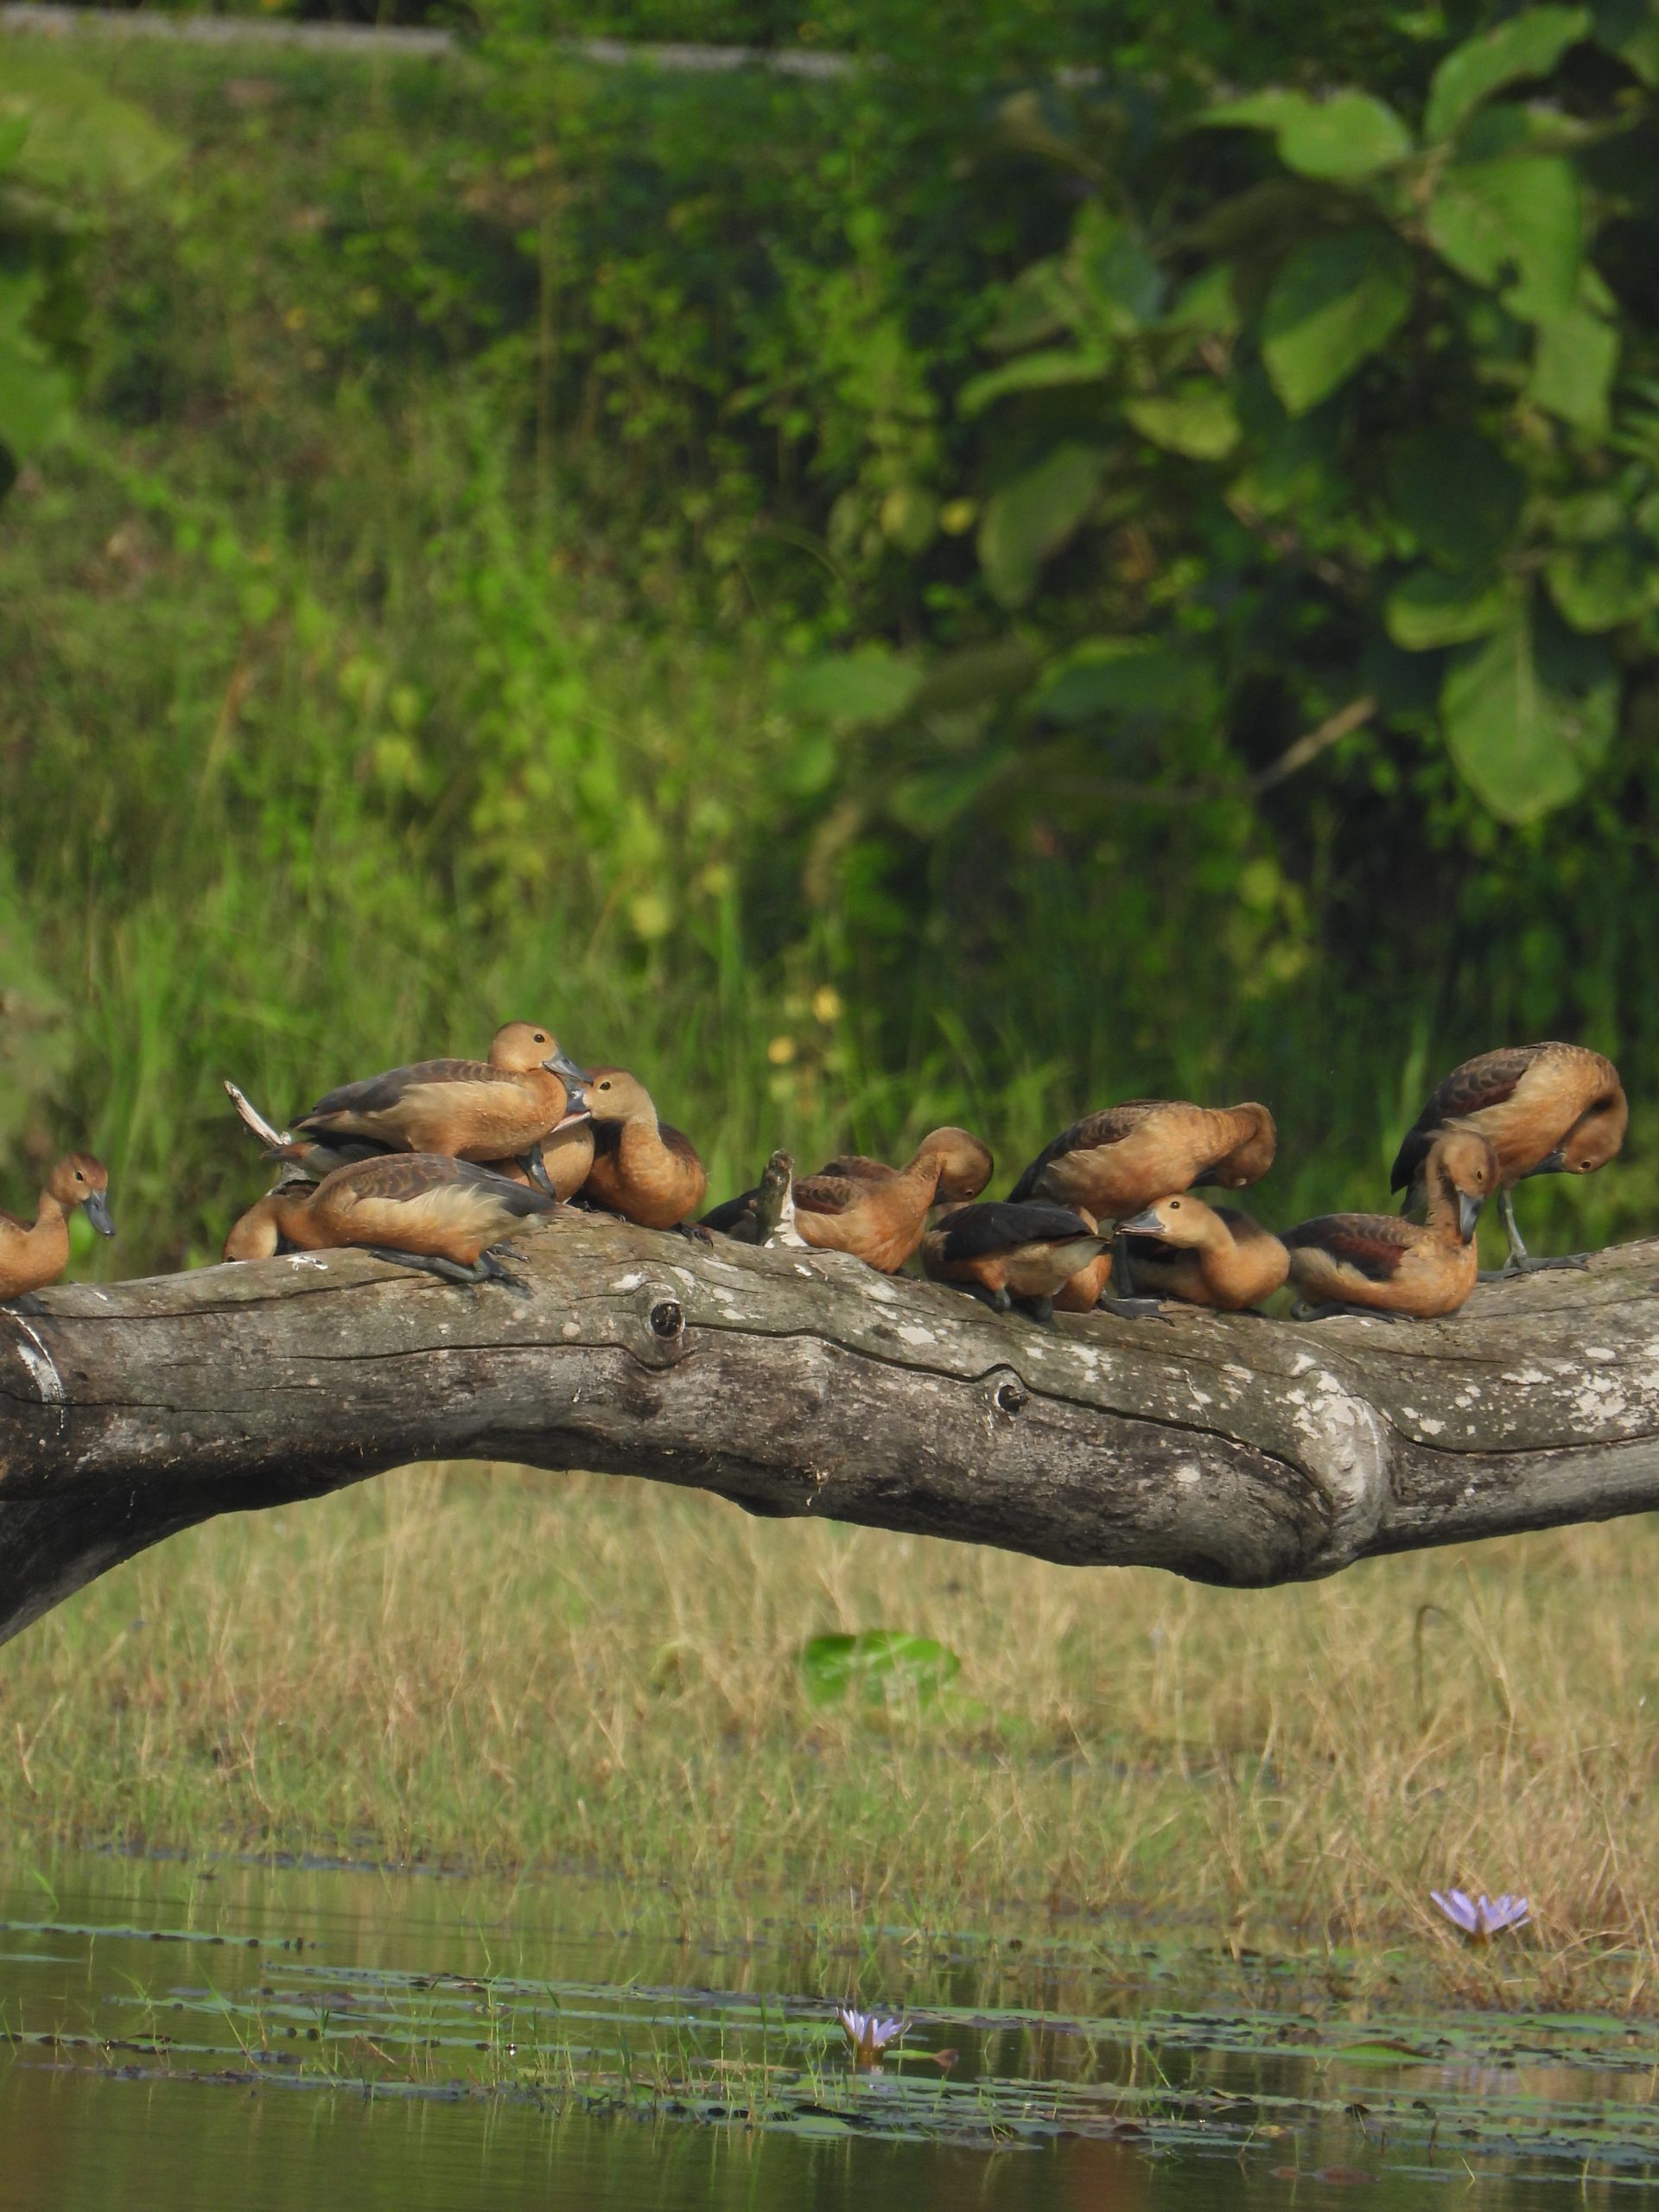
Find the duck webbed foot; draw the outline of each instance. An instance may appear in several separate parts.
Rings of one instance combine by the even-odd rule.
[[[1171,1316],[1165,1310],[1164,1301],[1154,1296],[1120,1294],[1109,1292],[1103,1294],[1096,1302],[1094,1311],[1109,1313],[1122,1318],[1135,1319],[1156,1319],[1172,1325]]]
[[[713,1233],[698,1223],[685,1220],[675,1224],[672,1232],[694,1243],[712,1249],[714,1243]]]
[[[1588,1268],[1589,1255],[1581,1254],[1547,1257],[1535,1257],[1523,1252],[1518,1255],[1512,1253],[1501,1268],[1479,1271],[1478,1280],[1484,1282],[1501,1282],[1541,1272],[1567,1270],[1583,1271]]]
[[[439,1255],[415,1254],[388,1248],[366,1246],[359,1248],[373,1257],[398,1268],[429,1274],[448,1283],[474,1287],[492,1281],[523,1292],[529,1286],[491,1253],[486,1253],[471,1267]]]
[[[981,1284],[970,1282],[961,1282],[953,1286],[999,1314],[1007,1314],[1012,1311],[1013,1302],[1006,1288],[992,1290]]]
[[[1014,1307],[1038,1325],[1049,1328],[1053,1326],[1054,1306],[1052,1297],[1013,1300]]]
[[[1414,1317],[1358,1304],[1339,1301],[1316,1303],[1298,1300],[1292,1307],[1289,1319],[1300,1322],[1319,1322],[1332,1318],[1361,1318],[1394,1324],[1408,1320]]]

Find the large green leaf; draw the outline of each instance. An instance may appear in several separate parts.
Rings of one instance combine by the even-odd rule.
[[[1557,646],[1553,654],[1540,655],[1527,606],[1517,601],[1508,621],[1483,644],[1465,647],[1448,671],[1441,693],[1442,720],[1448,748],[1459,772],[1491,811],[1513,824],[1530,822],[1575,797],[1611,741],[1616,721],[1618,688],[1614,663],[1600,644],[1581,640],[1576,654]]]
[[[923,678],[918,666],[883,646],[870,645],[849,653],[817,659],[791,672],[779,686],[780,702],[788,711],[850,727],[880,725],[893,720],[912,702]]]
[[[71,397],[70,382],[32,333],[28,324],[43,289],[42,280],[32,272],[0,273],[0,443],[16,459],[26,457],[56,433],[67,413]]]
[[[906,1631],[878,1630],[855,1634],[825,1634],[811,1638],[800,1651],[800,1665],[808,1697],[815,1705],[836,1701],[855,1688],[872,1700],[911,1696],[925,1706],[932,1702],[960,1674],[961,1663],[957,1655],[941,1643]]]
[[[1069,442],[1055,448],[1044,459],[994,493],[986,505],[978,535],[978,550],[982,568],[992,593],[1006,607],[1018,606],[1029,598],[1035,588],[1043,563],[1070,538],[1094,500],[1105,467],[1105,453],[1099,448]]]
[[[1451,162],[1442,172],[1427,211],[1425,226],[1429,238],[1447,263],[1472,281],[1488,288],[1509,282],[1504,304],[1528,320],[1548,322],[1571,312],[1577,292],[1584,239],[1584,219],[1580,181],[1571,163],[1556,154],[1533,154],[1489,161]]]
[[[1542,6],[1524,10],[1489,31],[1466,40],[1443,60],[1434,73],[1425,116],[1425,134],[1431,141],[1449,137],[1491,93],[1511,83],[1548,74],[1568,48],[1590,35],[1591,19],[1588,9]]]
[[[1099,381],[1110,372],[1110,364],[1103,353],[1066,348],[1037,350],[971,380],[963,390],[958,403],[963,416],[972,416],[1009,393],[1065,387]]]
[[[1303,414],[1341,385],[1360,364],[1384,346],[1406,318],[1411,302],[1413,270],[1409,251],[1389,231],[1368,226],[1330,232],[1306,241],[1293,251],[1275,279],[1262,316],[1262,356],[1274,389],[1289,414]]]
[[[1033,707],[1046,719],[1069,725],[1083,724],[1112,715],[1160,721],[1200,719],[1214,702],[1214,683],[1206,658],[1189,647],[1151,639],[1109,637],[1085,640],[1072,648],[1046,673],[1032,700]]]
[[[1594,35],[1599,44],[1617,54],[1648,86],[1659,86],[1659,11],[1650,0],[1599,0],[1594,10]]]
[[[1269,90],[1210,110],[1203,119],[1211,124],[1263,128],[1275,132],[1279,155],[1287,167],[1306,176],[1338,181],[1366,178],[1404,158],[1414,148],[1410,130],[1393,109],[1372,95],[1355,90],[1342,90],[1321,99],[1294,90]]]
[[[1073,266],[1081,291],[1103,312],[1109,327],[1118,336],[1128,335],[1157,318],[1163,303],[1166,279],[1139,233],[1097,201],[1090,201],[1080,213],[1073,236]]]
[[[1562,318],[1540,325],[1528,390],[1539,404],[1567,423],[1595,435],[1605,431],[1609,419],[1609,397],[1619,357],[1620,338],[1618,327],[1580,305]]]
[[[1585,633],[1602,632],[1637,620],[1659,601],[1659,565],[1651,549],[1633,531],[1624,531],[1609,540],[1560,546],[1548,557],[1545,573],[1552,600],[1572,628]]]
[[[1423,553],[1455,569],[1475,570],[1489,565],[1510,542],[1519,521],[1527,488],[1526,477],[1495,446],[1472,429],[1432,428],[1402,439],[1391,455],[1387,475],[1390,505]]]
[[[1212,380],[1195,378],[1182,382],[1170,394],[1128,402],[1124,409],[1128,420],[1153,443],[1166,450],[1195,459],[1213,460],[1224,457],[1235,448],[1242,432],[1231,397]]]
[[[1423,567],[1405,576],[1389,594],[1385,608],[1385,626],[1393,642],[1414,652],[1465,643],[1487,635],[1504,624],[1511,606],[1511,594],[1502,577],[1487,575],[1465,575]]]

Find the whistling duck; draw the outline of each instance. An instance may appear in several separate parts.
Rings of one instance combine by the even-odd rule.
[[[1272,1165],[1276,1147],[1276,1126],[1267,1107],[1252,1102],[1225,1109],[1205,1109],[1185,1101],[1133,1100],[1092,1114],[1058,1135],[1027,1167],[1009,1194],[1014,1201],[1043,1198],[1064,1206],[1084,1206],[1099,1219],[1117,1221],[1167,1196],[1202,1183],[1234,1190],[1256,1181]]]
[[[947,1126],[927,1134],[910,1162],[899,1170],[855,1156],[831,1160],[814,1175],[794,1181],[795,1227],[805,1243],[817,1249],[848,1252],[883,1273],[898,1272],[922,1243],[930,1209],[937,1203],[957,1204],[984,1188],[995,1167],[992,1154],[979,1139],[963,1129]]]
[[[587,1079],[594,1156],[581,1196],[594,1205],[641,1226],[662,1230],[680,1229],[706,1195],[708,1174],[689,1136],[660,1119],[647,1090],[632,1074],[619,1067],[595,1068]]]
[[[1001,1201],[957,1207],[925,1232],[920,1247],[925,1271],[931,1279],[954,1284],[1003,1313],[1017,1302],[1039,1322],[1051,1319],[1056,1295],[1112,1242],[1089,1227],[1077,1212],[1047,1203]]]
[[[1052,1304],[1055,1311],[1084,1313],[1095,1312],[1106,1296],[1113,1269],[1113,1248],[1110,1240],[1054,1294]],[[1085,1208],[1072,1209],[1091,1233],[1098,1229],[1097,1221]],[[1109,1306],[1116,1302],[1108,1298]]]
[[[1433,1140],[1443,1126],[1473,1128],[1491,1143],[1499,1165],[1498,1206],[1510,1243],[1504,1273],[1586,1265],[1581,1256],[1536,1261],[1528,1254],[1515,1220],[1511,1191],[1521,1179],[1551,1173],[1587,1173],[1608,1163],[1621,1149],[1627,1128],[1629,1107],[1618,1071],[1609,1059],[1588,1049],[1555,1041],[1487,1052],[1462,1064],[1440,1083],[1402,1141],[1392,1170],[1391,1190],[1407,1190],[1407,1209],[1421,1203],[1421,1172]]]
[[[512,1022],[496,1032],[487,1062],[442,1059],[416,1064],[337,1088],[297,1120],[296,1129],[308,1140],[366,1139],[396,1150],[447,1155],[480,1163],[503,1157],[517,1159],[548,1196],[556,1195],[543,1162],[543,1139],[579,1122],[587,1111],[580,1094],[584,1075],[547,1029],[527,1022]]]
[[[92,1155],[77,1151],[56,1163],[48,1173],[40,1194],[34,1224],[0,1211],[0,1300],[16,1297],[54,1283],[64,1271],[69,1255],[67,1211],[79,1205],[101,1235],[111,1236],[115,1231],[106,1199],[108,1176],[105,1166]]]
[[[747,1244],[762,1246],[785,1235],[797,1243],[802,1241],[795,1230],[791,1192],[793,1164],[791,1156],[781,1148],[772,1153],[760,1185],[719,1205],[702,1216],[699,1226]]]
[[[1224,1312],[1255,1306],[1284,1285],[1289,1270],[1289,1255],[1283,1243],[1243,1211],[1230,1207],[1212,1207],[1189,1192],[1167,1198],[1116,1224],[1131,1277],[1136,1290]]]
[[[554,1213],[556,1204],[538,1191],[450,1155],[397,1153],[335,1168],[320,1182],[287,1179],[241,1217],[226,1240],[226,1259],[269,1257],[282,1243],[303,1251],[352,1247],[457,1282],[517,1281],[487,1249],[523,1228],[527,1221]]]
[[[1483,1205],[1499,1185],[1499,1163],[1489,1140],[1473,1129],[1452,1127],[1437,1135],[1421,1166],[1427,1217],[1421,1227],[1397,1216],[1374,1214],[1333,1215],[1307,1221],[1284,1234],[1291,1276],[1302,1295],[1296,1318],[1322,1318],[1325,1313],[1351,1312],[1427,1319],[1454,1313],[1465,1303],[1478,1279],[1476,1229]]]

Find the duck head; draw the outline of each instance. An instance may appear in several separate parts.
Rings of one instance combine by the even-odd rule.
[[[489,1055],[490,1065],[509,1073],[531,1073],[540,1068],[556,1074],[570,1084],[586,1084],[587,1075],[560,1046],[556,1036],[543,1026],[516,1020],[501,1027],[493,1038]]]
[[[1437,1189],[1446,1200],[1455,1204],[1459,1237],[1465,1245],[1472,1241],[1484,1205],[1498,1186],[1500,1172],[1495,1151],[1486,1138],[1473,1129],[1452,1128],[1446,1130],[1434,1142],[1426,1163],[1426,1179],[1432,1192]]]
[[[950,1125],[931,1131],[923,1141],[920,1151],[939,1164],[935,1203],[960,1204],[973,1200],[987,1187],[995,1171],[995,1158],[987,1146],[970,1132]]]
[[[89,1154],[76,1152],[66,1156],[53,1167],[45,1184],[49,1192],[66,1210],[79,1205],[92,1224],[104,1236],[113,1236],[114,1226],[107,1203],[108,1173],[103,1163]]]
[[[1277,1127],[1270,1109],[1257,1102],[1246,1102],[1230,1109],[1243,1123],[1243,1135],[1206,1179],[1225,1189],[1241,1189],[1260,1179],[1272,1166],[1276,1154]]]
[[[1589,1173],[1607,1164],[1621,1149],[1628,1129],[1629,1103],[1622,1087],[1617,1087],[1592,1103],[1560,1144],[1530,1172],[1533,1175],[1554,1173]]]
[[[645,1117],[656,1119],[655,1105],[643,1084],[627,1070],[613,1067],[599,1067],[584,1078],[587,1109],[596,1124],[619,1124]]]
[[[1164,1198],[1117,1224],[1118,1233],[1157,1237],[1173,1248],[1192,1249],[1206,1244],[1216,1217],[1209,1206],[1189,1193]]]

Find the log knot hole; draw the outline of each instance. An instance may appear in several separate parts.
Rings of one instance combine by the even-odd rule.
[[[674,1340],[683,1334],[685,1325],[684,1309],[677,1300],[666,1299],[652,1304],[648,1315],[649,1325],[655,1337],[666,1342]]]
[[[992,1394],[993,1402],[998,1410],[1011,1416],[1018,1414],[1029,1402],[1029,1394],[1021,1383],[1011,1378],[1005,1378],[995,1385]]]

